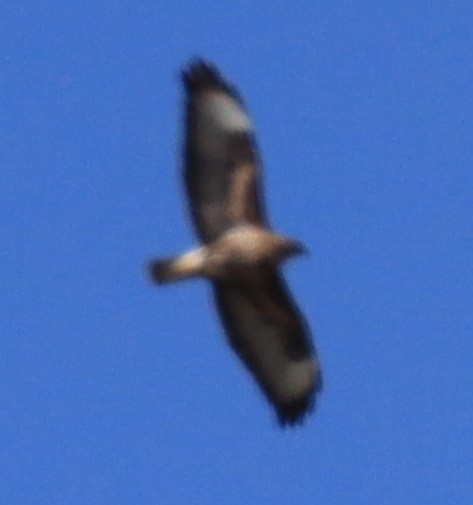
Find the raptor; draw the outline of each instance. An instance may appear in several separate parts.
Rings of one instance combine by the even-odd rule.
[[[292,298],[280,271],[281,264],[287,259],[305,252],[305,248],[299,241],[272,231],[265,211],[261,186],[261,164],[254,136],[252,122],[240,96],[213,65],[202,60],[194,60],[182,73],[185,96],[184,177],[190,210],[200,242],[199,246],[179,256],[155,260],[149,263],[149,271],[153,282],[164,284],[195,277],[204,277],[211,282],[214,298],[230,345],[251,373],[273,407],[282,425],[299,423],[313,406],[322,385],[320,365],[306,320]]]

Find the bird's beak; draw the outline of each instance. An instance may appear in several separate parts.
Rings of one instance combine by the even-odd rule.
[[[309,254],[309,250],[308,249],[302,242],[298,241],[294,241],[293,244],[293,253],[294,255],[298,255],[305,256]]]

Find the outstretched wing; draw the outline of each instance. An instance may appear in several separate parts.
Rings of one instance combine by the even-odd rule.
[[[275,409],[281,424],[293,424],[302,420],[304,416],[314,406],[316,393],[322,389],[322,377],[316,352],[311,342],[307,325],[302,315],[291,298],[283,279],[274,270],[263,274],[261,281],[252,286],[238,287],[220,283],[214,283],[214,292],[221,317],[229,340],[233,348],[253,375]]]
[[[186,92],[185,181],[190,200],[191,213],[200,239],[204,242],[212,241],[233,226],[242,222],[248,222],[266,226],[266,221],[260,188],[260,163],[252,131],[251,121],[237,92],[226,83],[216,69],[206,62],[200,60],[190,65],[182,74]]]

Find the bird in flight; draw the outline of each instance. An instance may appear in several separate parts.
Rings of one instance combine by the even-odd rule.
[[[256,144],[251,120],[240,96],[233,86],[224,79],[215,66],[202,60],[193,60],[181,74],[185,93],[185,112],[184,179],[191,214],[201,245],[179,256],[151,261],[149,267],[150,278],[159,285],[202,276],[211,282],[215,302],[230,345],[251,373],[273,407],[281,425],[293,425],[301,421],[314,405],[316,394],[321,391],[322,379],[319,361],[305,319],[293,300],[280,271],[282,261],[305,252],[304,246],[298,241],[273,232],[268,222],[263,202],[261,183],[261,164]]]

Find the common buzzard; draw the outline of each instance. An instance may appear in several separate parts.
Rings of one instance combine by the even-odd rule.
[[[152,261],[148,267],[154,283],[163,284],[193,277],[204,277],[211,281],[216,305],[231,346],[252,374],[274,408],[282,425],[300,422],[314,404],[316,395],[321,389],[322,381],[319,362],[304,318],[294,302],[279,271],[280,264],[289,257],[303,253],[305,249],[299,241],[271,232],[263,203],[261,187],[261,167],[250,118],[238,93],[221,75],[213,65],[199,59],[191,63],[181,74],[186,95],[185,152],[185,165],[184,176],[191,212],[201,246],[177,257]]]

